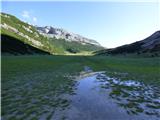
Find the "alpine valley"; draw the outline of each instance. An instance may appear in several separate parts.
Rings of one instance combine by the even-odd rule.
[[[1,25],[0,23],[1,44],[1,120],[159,120],[160,116],[160,35],[160,31],[155,32],[150,36],[142,40],[129,44],[114,48],[106,48],[102,46],[96,41],[68,31],[64,29],[58,28],[51,26],[40,26],[32,25],[22,21],[14,16],[6,13],[1,13]],[[46,9],[51,3],[49,18],[56,18],[50,15],[54,13],[53,10],[54,2],[50,2],[41,9]],[[36,7],[43,4],[40,2],[29,2],[28,5]],[[18,14],[20,4],[16,0],[17,5],[14,9]],[[109,28],[102,29],[96,29],[100,32]],[[61,22],[67,22],[63,19],[57,19]],[[88,2],[81,3],[88,7]],[[6,8],[10,6],[7,0]],[[28,2],[21,2],[25,6]],[[99,23],[95,19],[95,23],[99,25]],[[114,32],[114,36],[118,36],[116,32]],[[96,6],[101,5],[96,2]],[[43,14],[39,13],[42,18]],[[80,20],[84,19],[83,15]],[[96,31],[94,34],[99,35]],[[76,23],[75,27],[79,27]],[[47,21],[48,24],[52,24]]]
[[[69,32],[63,29],[55,28],[50,26],[42,27],[34,26],[24,22],[15,17],[15,16],[4,13],[1,13],[1,36],[2,50],[2,54],[16,54],[14,55],[23,54],[64,54],[62,55],[71,54],[89,54],[93,51],[100,50],[104,48],[99,44],[99,43],[94,40],[89,39],[77,34]]]

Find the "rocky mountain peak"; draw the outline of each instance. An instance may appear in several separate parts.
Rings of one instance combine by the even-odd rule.
[[[52,37],[50,38],[54,37],[58,39],[64,39],[68,41],[74,41],[84,44],[90,44],[98,46],[101,46],[99,43],[94,40],[90,39],[87,38],[82,36],[68,31],[60,28],[55,28],[51,26],[39,27],[36,26],[37,30],[42,34],[48,37]]]

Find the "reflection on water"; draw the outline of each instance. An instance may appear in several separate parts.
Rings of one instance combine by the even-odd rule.
[[[109,77],[104,74],[100,73],[102,74],[98,74],[96,78],[101,82],[101,87],[106,89],[110,89],[110,91],[109,96],[115,100],[118,105],[122,107],[126,110],[128,114],[135,114],[144,113],[147,115],[151,115],[155,116],[160,117],[160,93],[159,89],[153,86],[146,85],[142,83],[135,81],[131,80],[125,81],[119,80],[121,79],[111,78]]]
[[[147,86],[142,83],[130,80],[126,81],[123,81],[119,79],[113,78],[108,77],[105,73],[106,72],[92,72],[87,68],[86,67],[86,71],[81,73],[81,75],[77,78],[78,82],[77,88],[75,92],[76,92],[76,95],[71,96],[71,101],[69,109],[63,113],[64,117],[65,115],[66,120],[159,120],[160,114],[160,94],[158,88],[151,86]],[[62,114],[62,110],[61,113]]]

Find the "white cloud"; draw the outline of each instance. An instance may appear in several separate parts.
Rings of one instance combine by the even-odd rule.
[[[37,22],[37,18],[35,17],[33,17],[33,22]]]
[[[24,21],[27,21],[25,22],[30,23],[35,24],[37,21],[37,17],[35,17],[32,13],[34,12],[25,10],[21,12],[23,13],[21,14],[24,19]]]
[[[23,11],[22,13],[22,17],[25,18],[30,18],[30,15],[28,11]]]

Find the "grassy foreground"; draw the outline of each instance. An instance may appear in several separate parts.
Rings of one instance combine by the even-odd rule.
[[[61,110],[68,106],[69,102],[62,94],[73,94],[72,86],[74,85],[74,81],[72,80],[72,76],[76,75],[81,68],[79,68],[80,64],[78,59],[70,59],[66,57],[40,56],[20,56],[18,57],[12,56],[8,57],[2,57],[2,118],[7,119],[11,119],[15,120],[20,119],[20,120],[28,118],[29,119],[41,119],[45,116],[46,119],[50,119],[57,108]]]
[[[12,119],[14,120],[30,118],[31,119],[37,119],[42,118],[45,116],[48,120],[54,116],[52,116],[56,109],[64,110],[69,104],[69,101],[63,96],[65,95],[74,93],[74,88],[75,82],[73,81],[74,77],[79,74],[79,72],[83,70],[84,66],[89,66],[95,71],[107,71],[108,76],[119,77],[125,79],[132,79],[145,82],[147,84],[151,84],[160,85],[160,58],[128,58],[118,57],[82,56],[2,56],[1,63],[2,61],[2,118],[7,119]]]

